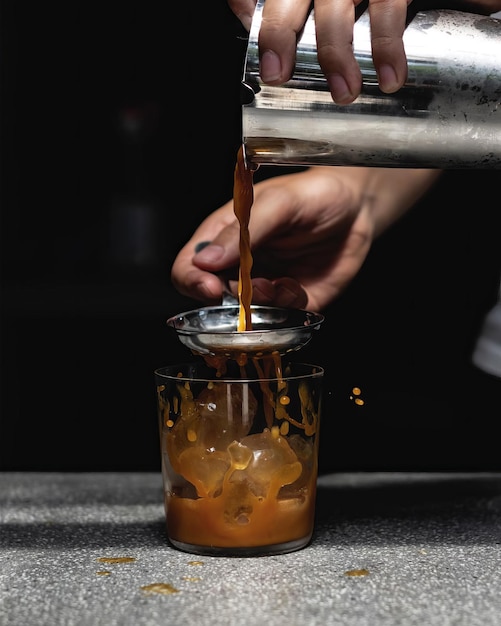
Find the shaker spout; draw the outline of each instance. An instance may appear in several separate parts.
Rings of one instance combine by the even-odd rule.
[[[255,100],[255,97],[261,89],[258,82],[252,78],[247,83],[244,79],[241,83],[241,107],[252,106]],[[247,170],[256,172],[259,167],[259,163],[255,162],[252,157],[252,153],[249,155],[244,137],[242,140],[242,149],[244,165]]]
[[[251,79],[246,82],[245,80],[241,82],[240,95],[241,106],[246,106],[250,105],[254,102],[256,94],[258,94],[261,89],[257,80],[251,78]]]

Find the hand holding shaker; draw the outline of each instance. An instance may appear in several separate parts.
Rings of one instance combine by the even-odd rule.
[[[385,94],[379,90],[371,56],[370,27],[368,10],[359,18],[354,27],[354,54],[362,70],[363,86],[361,95],[350,105],[338,106],[333,101],[316,56],[314,12],[310,14],[298,44],[294,75],[286,84],[279,86],[264,85],[259,78],[258,35],[265,0],[258,0],[249,38],[243,84],[244,90],[242,111],[243,139],[248,162],[255,164],[302,165],[351,165],[389,167],[419,167],[449,169],[500,169],[501,162],[501,19],[449,10],[428,10],[411,16],[403,38],[408,61],[408,81],[397,93]]]

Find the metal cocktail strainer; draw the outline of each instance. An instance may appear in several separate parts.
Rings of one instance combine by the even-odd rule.
[[[283,355],[289,352],[298,350],[309,342],[314,331],[318,330],[324,319],[323,315],[309,311],[268,306],[251,305],[252,330],[238,331],[239,304],[224,304],[222,305],[205,307],[178,314],[168,319],[167,323],[176,333],[179,340],[196,354],[205,355],[225,356],[229,358],[237,358],[243,354],[253,358],[265,356],[275,353]]]

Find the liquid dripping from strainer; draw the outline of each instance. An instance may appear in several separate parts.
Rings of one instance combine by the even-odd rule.
[[[253,263],[250,241],[249,224],[251,209],[253,202],[253,174],[256,168],[250,168],[246,162],[243,144],[239,149],[234,174],[234,211],[240,226],[240,238],[239,242],[240,258],[238,289],[238,301],[229,304],[226,298],[220,306],[210,306],[181,313],[167,320],[168,325],[175,330],[180,341],[194,353],[209,357],[220,357],[224,360],[231,359],[242,365],[250,358],[264,358],[272,355],[282,356],[289,352],[298,350],[310,341],[313,331],[318,329],[325,318],[320,314],[309,311],[251,304],[253,292],[251,274]],[[198,246],[203,247],[208,242],[201,242]]]

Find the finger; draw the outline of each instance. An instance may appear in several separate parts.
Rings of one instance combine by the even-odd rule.
[[[289,80],[293,73],[298,35],[303,27],[309,12],[310,0],[267,0],[263,8],[259,37],[260,73],[263,82],[274,85],[282,84]]]
[[[294,279],[287,277],[276,279],[272,281],[262,277],[252,278],[253,294],[252,302],[257,304],[291,308],[304,308],[308,300],[306,292],[300,284]]]
[[[380,88],[384,93],[393,93],[403,86],[407,77],[407,61],[403,41],[403,36],[405,29],[408,4],[407,0],[369,0],[369,10],[371,29],[372,54]]]
[[[210,303],[221,299],[222,291],[222,285],[221,280],[216,274],[220,267],[224,267],[224,258],[218,261],[214,252],[212,260],[207,267],[198,267],[194,261],[209,241],[216,240],[219,234],[229,225],[237,223],[231,203],[227,203],[207,217],[196,230],[191,238],[182,248],[177,255],[171,269],[171,280],[175,288],[184,295]]]
[[[278,306],[276,302],[276,289],[272,281],[268,279],[260,277],[257,277],[252,279],[253,294],[252,301],[257,304],[264,305],[271,305]]]
[[[305,290],[300,283],[293,279],[288,277],[284,277],[273,281],[273,283],[276,291],[274,299],[275,306],[303,309],[306,307],[308,300],[308,296]]]
[[[228,4],[230,8],[235,15],[240,21],[247,31],[251,30],[250,29],[256,3],[256,0],[228,0]]]
[[[353,31],[355,19],[355,9],[353,0],[315,0],[314,14],[317,44],[318,60],[329,86],[334,101],[338,104],[349,104],[360,94],[362,82],[361,72],[353,51]]]
[[[214,237],[209,241],[198,242],[193,260],[194,265],[204,270],[215,272],[219,272],[233,267],[238,266],[240,253],[239,248],[240,226],[236,220],[224,228]]]
[[[193,265],[191,256],[181,253],[176,258],[171,269],[171,281],[176,290],[181,294],[208,304],[214,304],[221,301],[223,289],[223,285],[219,277],[215,274],[201,270]]]

